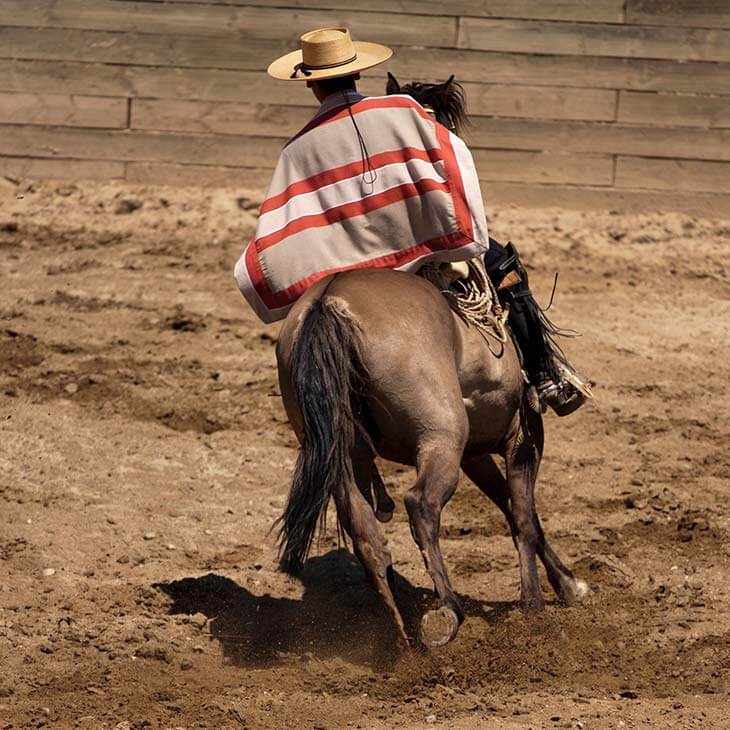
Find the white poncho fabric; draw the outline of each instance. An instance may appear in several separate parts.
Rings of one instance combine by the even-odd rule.
[[[488,235],[478,178],[472,157],[463,141],[437,122],[410,96],[363,97],[353,91],[329,96],[312,120],[284,147],[260,211],[256,233],[236,265],[235,276],[242,294],[265,323],[282,319],[299,296],[317,280],[334,273],[356,268],[385,267],[415,272],[425,261],[464,261],[487,251]]]

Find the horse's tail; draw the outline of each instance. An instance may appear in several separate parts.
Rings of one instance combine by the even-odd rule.
[[[358,431],[364,433],[356,417],[358,402],[365,371],[361,359],[357,327],[330,303],[320,298],[311,305],[302,322],[292,352],[290,371],[296,397],[303,421],[303,438],[286,507],[279,521],[280,566],[285,572],[294,573],[301,569],[311,546],[318,523],[323,530],[328,503],[338,486],[353,481],[351,453]]]

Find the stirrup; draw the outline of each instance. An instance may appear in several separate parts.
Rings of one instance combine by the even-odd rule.
[[[569,415],[574,412],[585,403],[586,397],[576,388],[572,384],[562,380],[560,383],[553,383],[541,390],[538,394],[540,404],[543,414],[549,406],[556,414],[561,417]]]
[[[563,365],[560,369],[561,373],[560,379],[554,382],[546,381],[546,385],[537,388],[539,400],[543,413],[549,407],[560,417],[566,416],[574,412],[593,396],[589,385],[581,380],[576,373]]]

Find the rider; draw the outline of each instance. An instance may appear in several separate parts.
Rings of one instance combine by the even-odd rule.
[[[549,336],[556,333],[542,313],[529,289],[526,273],[512,244],[504,247],[489,238],[477,173],[472,156],[461,139],[433,120],[416,101],[407,96],[365,97],[356,91],[360,71],[384,62],[393,54],[390,48],[374,43],[353,42],[346,28],[325,28],[303,34],[300,49],[275,60],[267,70],[276,79],[305,82],[322,105],[311,121],[284,147],[260,213],[256,233],[236,265],[236,279],[243,294],[264,322],[282,318],[299,295],[321,277],[336,271],[365,266],[394,268],[414,272],[426,261],[457,262],[484,255],[485,265],[501,296],[509,306],[509,323],[518,344],[529,380],[537,388],[543,408],[549,406],[559,415],[567,415],[584,403],[585,395],[568,380],[575,374]]]

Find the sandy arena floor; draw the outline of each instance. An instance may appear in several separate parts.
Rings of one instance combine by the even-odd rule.
[[[283,506],[296,449],[277,394],[273,349],[278,327],[263,327],[247,309],[232,280],[232,267],[254,223],[256,197],[244,191],[0,182],[0,680],[0,728],[52,727],[109,728],[551,728],[730,728],[730,512],[727,487],[730,470],[730,286],[730,223],[669,215],[633,216],[506,209],[492,212],[491,233],[515,240],[530,265],[533,287],[546,302],[555,269],[561,272],[554,319],[584,333],[567,347],[576,362],[596,380],[596,401],[569,419],[547,418],[547,447],[538,488],[538,505],[556,550],[595,590],[588,603],[573,609],[551,603],[543,616],[526,618],[514,607],[518,589],[517,557],[500,514],[465,480],[445,512],[442,544],[457,588],[469,614],[455,642],[441,650],[398,657],[388,618],[355,560],[329,535],[299,581],[277,573],[270,525]],[[398,598],[413,620],[424,607],[430,587],[399,502],[394,520],[385,527],[401,578]],[[383,469],[393,494],[403,494],[413,472],[387,464]]]

